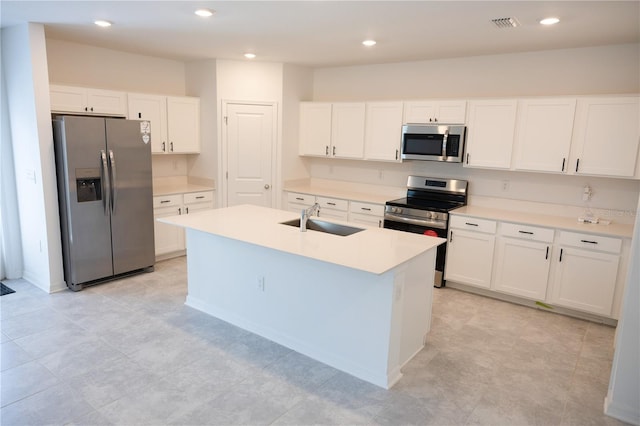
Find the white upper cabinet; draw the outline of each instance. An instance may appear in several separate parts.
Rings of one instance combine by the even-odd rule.
[[[344,158],[361,159],[364,155],[365,106],[365,103],[334,103],[332,106],[332,116],[331,137],[332,145],[330,155],[336,158]]]
[[[199,98],[189,97],[171,97],[142,94],[129,94],[129,119],[147,120],[151,122],[152,153],[198,153],[200,149],[200,109]]]
[[[200,152],[200,102],[199,98],[187,97],[167,97],[167,119],[168,151],[174,153],[196,153]]]
[[[402,126],[403,102],[371,102],[366,104],[365,152],[364,157],[368,160],[391,161],[400,162],[400,150]]]
[[[564,173],[568,168],[569,155],[574,121],[576,99],[551,98],[549,99],[526,99],[520,101],[518,107],[517,136],[515,149],[516,153],[514,169],[521,170]]]
[[[404,103],[404,123],[437,123],[464,124],[466,116],[466,101],[454,100],[456,101],[410,101]]]
[[[123,92],[107,90],[68,86],[54,85],[50,85],[50,93],[51,111],[56,112],[61,112],[87,114],[94,114],[116,116],[127,116],[127,94]]]
[[[500,169],[509,169],[511,165],[511,159],[516,121],[517,99],[498,99],[496,100],[481,100],[469,102],[469,113],[467,125],[467,136],[465,161],[464,165],[468,167],[476,167]]]
[[[640,135],[640,97],[613,97],[611,98],[587,98],[578,100],[575,127],[572,144],[572,153],[571,172],[578,174],[624,177],[633,177],[635,173]]]
[[[166,96],[161,96],[129,93],[128,98],[128,103],[129,119],[144,120],[150,121],[151,127],[151,141],[152,153],[167,153],[167,115]]]
[[[331,139],[331,127],[332,107],[331,103],[309,102],[301,102],[300,107],[299,148],[299,154],[303,155],[320,156],[324,157],[330,155]]]
[[[365,103],[335,103],[301,102],[300,107],[300,130],[299,151],[300,155],[305,155],[338,158],[362,159],[364,155],[365,111]]]

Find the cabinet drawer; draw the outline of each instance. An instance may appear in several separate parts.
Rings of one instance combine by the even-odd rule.
[[[471,217],[451,215],[450,218],[450,227],[453,228],[473,230],[478,232],[489,233],[495,233],[496,229],[496,222],[491,220],[482,219]]]
[[[509,223],[501,223],[501,235],[510,237],[530,240],[551,243],[553,242],[554,234],[554,230],[552,229],[538,227],[526,225]]]
[[[619,254],[621,251],[622,239],[607,237],[596,235],[561,231],[559,240],[560,244],[570,246],[607,252]]]
[[[313,195],[297,193],[290,192],[286,194],[288,203],[302,204],[312,206],[315,202],[315,196]]]
[[[211,202],[213,199],[213,191],[201,191],[203,192],[185,193],[184,196],[184,204],[190,204],[207,202]]]
[[[348,201],[346,200],[330,198],[322,197],[317,197],[317,201],[321,207],[321,209],[323,208],[342,211],[348,211]]]
[[[376,216],[384,216],[384,205],[359,202],[355,201],[351,201],[349,207],[349,211],[352,213],[364,214]]]
[[[162,207],[179,206],[182,204],[183,197],[181,193],[176,195],[159,196],[153,197],[153,207],[156,208]]]

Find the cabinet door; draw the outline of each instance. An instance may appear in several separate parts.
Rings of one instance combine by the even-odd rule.
[[[400,157],[399,153],[401,141],[403,102],[376,102],[376,103],[366,103],[365,157],[367,160],[400,161]]]
[[[329,103],[324,103],[302,102],[300,106],[299,150],[300,155],[328,156],[331,144],[331,125],[332,105]]]
[[[516,119],[517,101],[513,100],[486,100],[469,102],[469,118],[468,122],[465,166],[501,169],[509,169],[511,165],[511,159]]]
[[[578,174],[631,177],[635,174],[640,134],[640,97],[620,97],[611,98],[580,99],[578,103],[573,143],[575,147],[572,164],[572,171]]]
[[[521,240],[512,238],[499,238],[496,254],[496,270],[494,284],[495,290],[544,302],[546,296],[550,263],[550,244],[532,241]]]
[[[447,246],[447,251],[445,267],[445,279],[480,287],[486,288],[490,288],[495,239],[494,235],[479,233],[456,229],[449,229],[449,242]]]
[[[520,170],[555,172],[565,172],[568,168],[569,153],[573,128],[576,99],[536,99],[521,101],[518,106],[518,119],[515,169]]]
[[[433,122],[437,115],[437,105],[435,101],[413,101],[404,103],[404,115],[403,122],[406,123],[422,123],[421,124]]]
[[[553,286],[553,293],[551,302],[558,305],[606,316],[610,317],[618,270],[619,256],[617,255],[570,247],[561,246]]]
[[[186,97],[167,97],[167,124],[168,144],[167,151],[171,153],[198,153],[200,150],[200,104],[199,99]]]
[[[71,87],[67,86],[50,85],[50,94],[51,110],[55,112],[69,112],[84,113],[87,102],[87,92],[86,88]]]
[[[466,101],[440,101],[438,104],[437,118],[437,122],[441,123],[454,124],[464,124],[466,120]]]
[[[415,101],[405,102],[404,107],[405,109],[403,123],[436,123],[459,124],[464,124],[466,117],[466,101],[457,101]]]
[[[365,106],[365,103],[334,103],[332,106],[332,131],[331,136],[332,146],[330,154],[334,157],[339,158],[344,158],[361,159],[364,155]]]
[[[167,112],[166,97],[160,96],[137,94],[128,94],[128,119],[145,120],[151,121],[151,141],[152,153],[163,153],[167,152]]]
[[[127,94],[123,92],[95,89],[87,89],[87,105],[90,112],[100,114],[122,116],[127,116]]]
[[[185,250],[185,240],[184,231],[182,228],[162,223],[155,220],[159,218],[177,215],[182,212],[182,207],[169,207],[167,208],[160,208],[154,209],[154,225],[155,249],[155,253],[156,257],[171,253],[178,252]]]
[[[378,217],[376,216],[357,213],[353,213],[349,212],[348,221],[352,223],[381,228],[383,224],[383,217]]]

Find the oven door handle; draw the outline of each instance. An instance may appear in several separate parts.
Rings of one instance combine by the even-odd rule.
[[[387,220],[411,224],[419,226],[430,227],[440,229],[447,229],[446,223],[439,222],[426,220],[422,219],[416,219],[400,216],[394,215],[389,213],[385,213],[384,217],[386,221]]]

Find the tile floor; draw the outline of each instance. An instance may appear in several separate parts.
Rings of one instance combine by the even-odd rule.
[[[306,425],[315,424],[388,425],[610,425],[623,424],[602,414],[613,353],[614,328],[506,303],[450,289],[435,289],[433,324],[426,347],[403,369],[404,377],[391,391],[384,390],[185,306],[186,268],[184,257],[158,263],[155,272],[92,287],[77,293],[68,291],[49,295],[21,280],[7,282],[17,293],[0,297],[1,329],[0,424],[5,425],[110,425],[173,425],[246,424]]]

